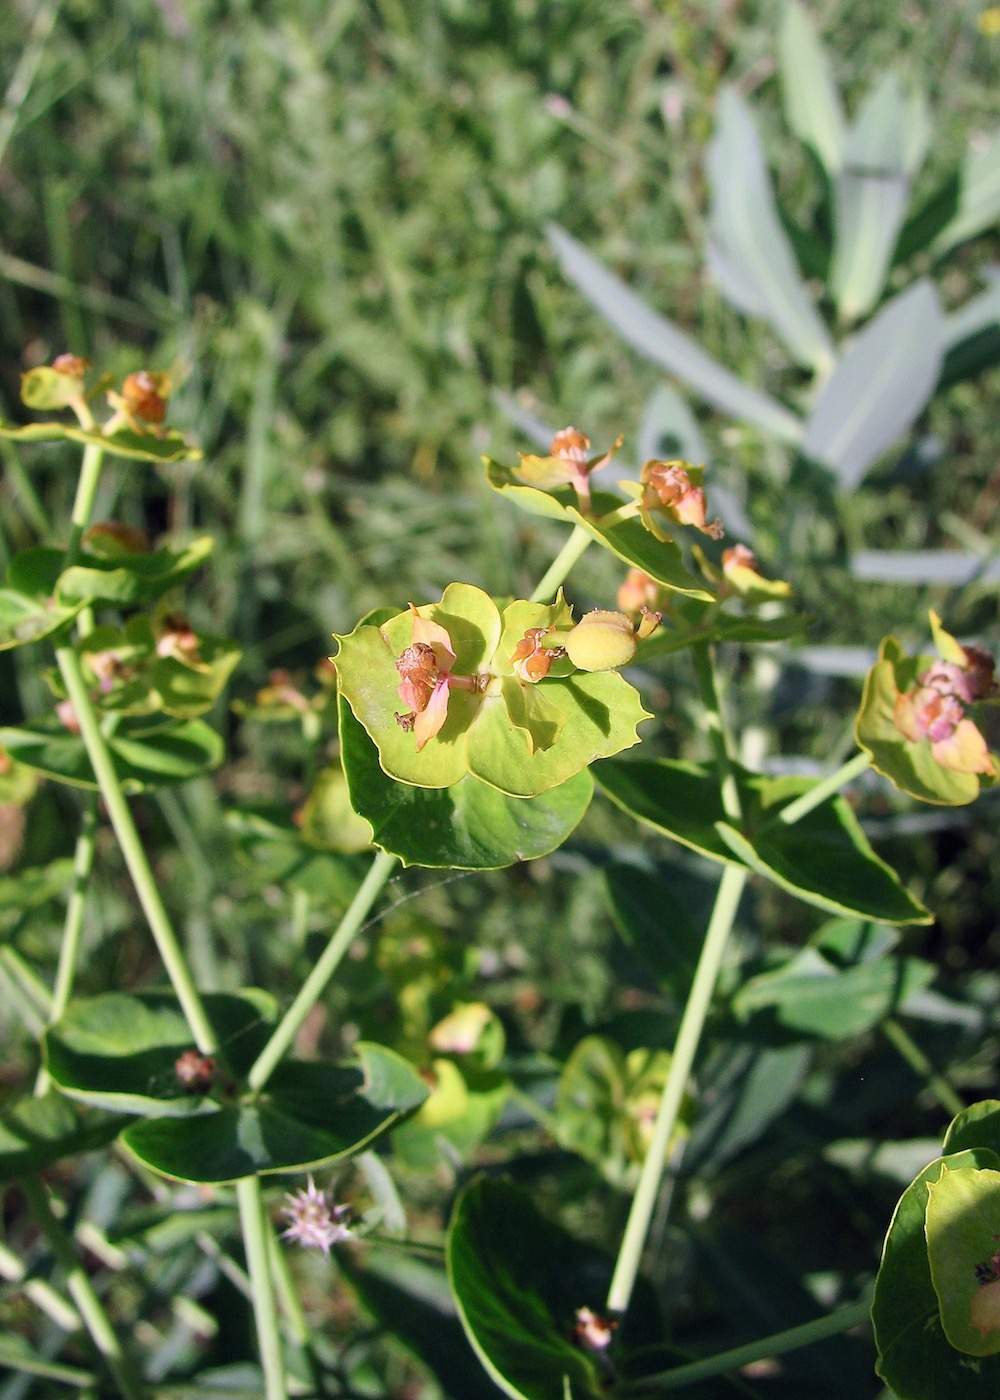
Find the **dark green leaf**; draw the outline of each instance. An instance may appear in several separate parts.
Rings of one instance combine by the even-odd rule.
[[[468,1337],[491,1377],[513,1400],[597,1400],[606,1394],[606,1376],[597,1360],[571,1341],[578,1307],[589,1307],[600,1314],[609,1278],[608,1263],[600,1253],[570,1236],[538,1212],[527,1192],[507,1180],[478,1179],[465,1188],[456,1203],[449,1229],[446,1248],[450,1284]],[[642,1342],[662,1340],[654,1308],[642,1290],[638,1290],[618,1343],[630,1345],[629,1327],[643,1333]]]
[[[214,730],[199,719],[166,721],[142,719],[124,721],[107,742],[126,793],[189,779],[218,765],[224,756],[222,740]],[[0,728],[0,742],[16,760],[55,779],[92,789],[98,786],[81,737],[68,731],[53,715],[19,728]]]
[[[970,1358],[955,1350],[945,1338],[931,1275],[925,1231],[929,1183],[938,1181],[944,1168],[1000,1168],[1000,1160],[995,1153],[981,1148],[940,1157],[923,1169],[898,1202],[886,1239],[873,1297],[872,1314],[878,1357],[875,1370],[900,1400],[935,1400],[960,1396],[964,1400],[994,1400],[1000,1388],[1000,1358],[977,1358],[973,1367]]]
[[[540,796],[531,799],[509,797],[469,775],[451,788],[425,789],[393,781],[380,769],[376,748],[345,701],[339,705],[342,758],[354,809],[371,823],[375,844],[400,857],[404,864],[465,869],[496,869],[544,855],[562,844],[586,812],[594,787],[587,769]]]
[[[667,882],[629,865],[610,865],[604,873],[615,919],[625,939],[680,1006],[686,1001],[703,941],[703,934]]]
[[[179,432],[169,431],[158,437],[150,433],[140,433],[125,429],[106,437],[95,431],[88,431],[70,424],[49,422],[18,425],[0,421],[0,436],[23,442],[69,441],[83,445],[98,446],[110,455],[141,461],[166,463],[201,459],[201,450],[187,443]]]
[[[69,1156],[104,1146],[115,1138],[127,1119],[122,1116],[94,1109],[84,1110],[59,1093],[51,1092],[43,1096],[24,1099],[0,1114],[0,1182],[5,1182],[22,1175],[41,1171]]]
[[[122,1135],[123,1144],[148,1166],[170,1178],[197,1183],[224,1183],[255,1175],[308,1170],[360,1152],[418,1108],[427,1095],[426,1086],[411,1064],[380,1046],[359,1043],[356,1060],[343,1065],[287,1061],[278,1066],[262,1094],[183,1118],[145,1118],[133,1123]]]

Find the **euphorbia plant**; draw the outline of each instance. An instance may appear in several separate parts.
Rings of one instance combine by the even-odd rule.
[[[452,1298],[474,1349],[503,1392],[529,1400],[635,1394],[684,1384],[684,1370],[640,1265],[666,1162],[681,1153],[701,1110],[691,1075],[746,884],[753,874],[842,921],[813,949],[825,986],[868,1028],[927,983],[925,965],[891,957],[891,935],[866,962],[857,955],[842,923],[919,924],[931,916],[872,849],[840,788],[868,764],[867,751],[821,781],[751,772],[736,761],[719,692],[714,645],[728,639],[751,643],[794,635],[805,623],[792,611],[760,616],[790,594],[786,583],[767,579],[747,545],[717,546],[700,467],[652,460],[619,493],[592,489],[590,477],[609,462],[574,428],[556,435],[549,454],[486,468],[501,497],[573,528],[530,599],[500,599],[456,581],[435,601],[395,599],[336,640],[340,770],[324,766],[301,813],[301,836],[283,833],[303,861],[328,839],[355,854],[370,842],[376,854],[293,999],[283,1008],[269,989],[211,992],[198,986],[162,901],[125,794],[205,772],[222,758],[217,738],[202,718],[238,659],[232,645],[200,635],[175,608],[156,603],[208,550],[155,551],[114,524],[95,529],[89,517],[105,454],[170,461],[193,450],[162,427],[169,384],[146,370],[107,392],[112,414],[101,426],[92,415],[83,362],[61,360],[25,378],[27,404],[75,412],[77,425],[0,426],[14,440],[69,438],[86,448],[67,549],[32,550],[13,560],[0,603],[4,645],[54,640],[53,699],[68,709],[0,732],[10,763],[100,791],[171,985],[73,997],[83,903],[93,863],[95,813],[88,813],[77,849],[78,881],[48,1012],[38,1087],[0,1119],[0,1167],[25,1181],[28,1202],[66,1267],[75,1302],[122,1395],[142,1396],[146,1385],[79,1265],[36,1174],[71,1153],[116,1141],[149,1179],[236,1190],[267,1400],[278,1400],[298,1385],[291,1353],[305,1355],[318,1392],[319,1360],[281,1251],[293,1244],[330,1252],[371,1231],[332,1196],[319,1173],[397,1138],[401,1162],[433,1163],[440,1142],[461,1159],[485,1139],[516,1087],[500,1020],[483,1002],[460,1001],[442,1018],[413,1011],[401,1046],[360,1041],[344,1059],[296,1058],[293,1046],[398,864],[490,871],[550,853],[569,838],[598,786],[633,819],[722,867],[713,912],[687,973],[670,988],[679,1008],[673,1046],[636,1045],[626,1054],[594,1035],[568,1055],[553,1111],[532,1103],[562,1145],[593,1163],[628,1204],[628,1219],[614,1262],[555,1226],[510,1182],[476,1178],[459,1193],[445,1245]],[[966,705],[992,695],[986,657],[951,640],[936,624],[943,661],[906,663],[886,649],[877,696],[892,693],[892,761],[873,760],[896,781],[913,756],[953,774],[948,737],[971,752]],[[643,665],[682,649],[692,652],[709,750],[701,762],[627,755],[657,721],[640,697]],[[629,569],[617,604],[576,615],[562,590],[589,544],[598,543]],[[805,1016],[771,969],[730,999],[737,1019],[774,1007],[789,1025],[829,1028],[821,1015]],[[257,709],[293,719],[313,738],[330,707],[283,673],[257,696]],[[803,1344],[860,1320],[861,1304],[805,1326],[780,1346]],[[344,1255],[362,1296],[379,1296],[357,1259]],[[962,774],[978,781],[994,771],[980,755]],[[972,1324],[989,1337],[992,1313],[980,1303]],[[619,888],[617,906],[626,927],[637,920]],[[725,1355],[699,1364],[722,1373],[733,1361]],[[274,829],[262,823],[244,829],[264,842]],[[867,697],[857,735],[868,748]],[[753,1355],[768,1356],[780,1343],[765,1338]]]

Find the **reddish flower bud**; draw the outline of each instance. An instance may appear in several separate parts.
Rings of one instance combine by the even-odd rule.
[[[705,494],[702,488],[693,484],[685,465],[678,461],[667,462],[652,460],[645,463],[641,475],[641,482],[646,488],[643,498],[643,505],[647,510],[660,509],[677,523],[692,526],[716,539],[721,538],[724,532],[720,519],[707,524]]]
[[[169,391],[169,383],[167,376],[143,370],[128,375],[123,383],[121,397],[129,414],[148,422],[159,424],[165,418]]]

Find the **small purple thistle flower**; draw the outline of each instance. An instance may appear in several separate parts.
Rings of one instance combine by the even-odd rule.
[[[350,1206],[336,1204],[328,1199],[327,1193],[317,1189],[310,1174],[307,1187],[285,1197],[287,1204],[281,1208],[281,1214],[290,1221],[289,1227],[281,1233],[281,1238],[293,1240],[305,1248],[319,1248],[328,1259],[331,1247],[353,1237],[353,1233],[344,1222],[350,1217]]]

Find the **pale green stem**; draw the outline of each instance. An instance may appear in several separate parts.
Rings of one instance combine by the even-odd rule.
[[[573,567],[583,554],[594,537],[579,524],[572,532],[531,595],[530,602],[543,602],[553,598],[559,588]]]
[[[640,502],[633,500],[598,518],[598,522],[602,528],[607,528],[639,516],[641,512]]]
[[[53,1211],[46,1189],[38,1178],[21,1178],[20,1185],[33,1217],[37,1222],[65,1273],[67,1288],[95,1345],[114,1377],[123,1396],[128,1400],[142,1400],[145,1390],[121,1348],[118,1336],[84,1269],[78,1260],[70,1238]]]
[[[819,805],[863,773],[870,765],[870,755],[861,751],[822,781],[784,808],[760,830],[767,831],[781,824],[790,825],[799,821]]]
[[[966,1105],[946,1078],[936,1071],[926,1056],[899,1021],[892,1016],[881,1023],[881,1030],[900,1055],[920,1077],[924,1079],[942,1107],[954,1117],[963,1112]]]
[[[369,912],[375,900],[398,863],[396,856],[380,851],[353,900],[312,971],[251,1069],[247,1079],[248,1088],[259,1091],[263,1087],[291,1044],[309,1012],[319,999]]]
[[[672,1139],[704,1025],[748,872],[744,866],[727,865],[723,872],[701,954],[679,1028],[652,1135],[631,1207],[608,1294],[607,1307],[612,1314],[624,1313],[629,1304],[656,1201],[669,1146]]]
[[[85,808],[75,849],[74,864],[74,884],[67,907],[63,936],[47,1023],[52,1026],[62,1017],[71,996],[83,930],[87,891],[93,865],[95,837],[97,821],[97,802],[94,796]],[[48,1074],[44,1067],[39,1071],[35,1088],[36,1095],[44,1094],[50,1086]]]
[[[237,1181],[237,1196],[251,1288],[260,1358],[264,1375],[266,1400],[287,1400],[287,1390],[268,1246],[269,1226],[265,1223],[264,1208],[259,1178],[252,1176]]]
[[[742,820],[741,804],[730,752],[730,748],[719,697],[712,651],[709,643],[700,642],[691,647],[704,709],[704,720],[708,730],[720,783],[720,792],[723,809],[727,819],[738,826]]]
[[[79,1314],[72,1304],[44,1280],[37,1278],[26,1278],[27,1269],[17,1255],[5,1245],[0,1242],[0,1276],[9,1283],[13,1284],[63,1331],[72,1332],[83,1325]]]
[[[870,1318],[870,1303],[857,1303],[823,1317],[698,1361],[693,1362],[622,1385],[616,1389],[616,1396],[640,1396],[654,1390],[658,1394],[682,1389],[699,1381],[737,1370],[753,1363],[803,1348],[869,1322]]]
[[[308,892],[297,886],[293,891],[292,902],[292,915],[290,937],[291,945],[295,948],[301,948],[304,944],[307,935],[310,907],[310,898]]]
[[[80,475],[71,516],[71,531],[63,568],[68,568],[77,562],[81,552],[82,537],[89,523],[105,454],[104,449],[95,444],[87,444],[84,450]]]
[[[56,659],[79,724],[82,736],[125,862],[167,973],[198,1048],[204,1054],[211,1054],[217,1050],[216,1039],[164,906],[90,698],[78,657],[71,646],[56,649]]]

